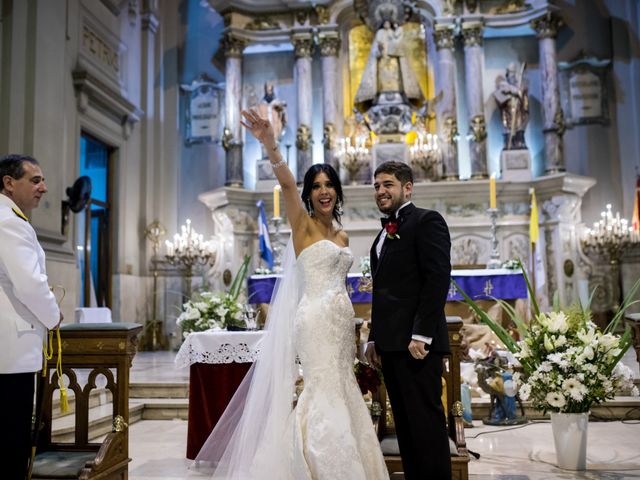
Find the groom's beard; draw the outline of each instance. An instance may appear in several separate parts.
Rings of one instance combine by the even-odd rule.
[[[380,212],[386,215],[391,215],[395,213],[402,205],[409,200],[404,198],[399,198],[388,205],[390,206],[381,207],[377,198],[376,202]]]

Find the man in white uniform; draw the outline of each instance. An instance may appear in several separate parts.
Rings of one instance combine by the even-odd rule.
[[[25,479],[30,451],[31,423],[34,401],[35,372],[41,370],[43,357],[43,339],[47,330],[56,327],[63,318],[56,301],[49,288],[45,267],[45,256],[28,218],[47,190],[42,172],[36,160],[26,155],[9,155],[0,159],[0,410],[3,420],[3,429],[11,438],[0,451],[0,463],[3,479]]]

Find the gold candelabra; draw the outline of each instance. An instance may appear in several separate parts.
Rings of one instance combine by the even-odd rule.
[[[181,225],[181,232],[174,235],[173,242],[168,240],[165,242],[166,250],[165,257],[170,264],[184,267],[185,289],[187,298],[191,298],[191,285],[194,267],[200,266],[211,265],[215,264],[216,254],[212,241],[205,241],[202,234],[198,234],[191,225],[191,220],[187,218],[186,225]]]
[[[340,161],[340,165],[348,172],[350,183],[353,185],[357,184],[357,176],[361,168],[365,166],[369,163],[370,155],[369,149],[366,145],[366,137],[362,134],[355,137],[353,146],[349,136],[337,140],[337,148],[335,154]]]
[[[151,241],[152,247],[151,271],[153,276],[152,299],[152,314],[150,319],[148,318],[145,324],[143,341],[142,345],[154,351],[163,343],[162,321],[158,319],[157,312],[157,300],[158,278],[157,258],[160,243],[160,239],[166,235],[166,229],[157,219],[147,226],[144,233],[146,238]]]
[[[440,152],[438,146],[438,139],[437,135],[429,133],[426,134],[418,133],[418,136],[409,150],[411,162],[411,165],[418,168],[423,171],[426,179],[433,179],[437,178],[436,171]]]

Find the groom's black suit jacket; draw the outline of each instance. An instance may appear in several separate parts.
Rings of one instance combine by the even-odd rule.
[[[450,284],[450,237],[448,227],[442,216],[436,211],[419,208],[410,203],[402,208],[398,215],[398,234],[400,238],[394,239],[386,238],[379,259],[376,254],[376,246],[381,235],[387,234],[384,228],[376,238],[370,252],[373,283],[372,318],[369,340],[375,342],[376,348],[384,352],[406,351],[412,336],[416,334],[432,338],[431,346],[426,346],[429,351],[444,354],[449,353],[449,342],[444,308]]]

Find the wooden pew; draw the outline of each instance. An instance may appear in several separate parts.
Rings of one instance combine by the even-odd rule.
[[[111,479],[126,480],[128,476],[128,464],[131,460],[128,455],[129,389],[129,372],[133,358],[137,350],[138,334],[142,329],[142,325],[130,323],[106,323],[102,324],[76,324],[66,325],[61,328],[63,374],[69,378],[68,390],[72,392],[75,405],[75,443],[56,443],[52,440],[53,394],[58,387],[56,367],[58,345],[54,335],[54,358],[48,362],[47,373],[42,390],[36,398],[43,398],[41,429],[38,438],[37,452],[32,475],[32,479],[79,479],[86,480]],[[111,392],[113,409],[113,429],[101,443],[89,442],[89,402],[91,391],[96,389],[96,378],[103,374],[107,381],[106,389]],[[89,371],[86,384],[81,386],[78,369]]]

